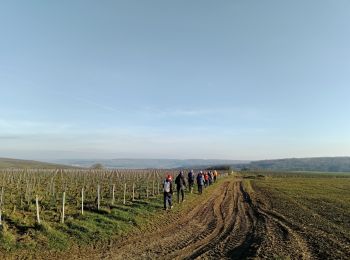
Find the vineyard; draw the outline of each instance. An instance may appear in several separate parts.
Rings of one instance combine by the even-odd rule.
[[[100,241],[114,234],[119,234],[127,230],[128,226],[138,225],[138,216],[150,213],[161,208],[161,196],[156,196],[162,193],[162,184],[165,174],[170,174],[174,177],[177,172],[173,170],[108,170],[62,169],[57,170],[31,169],[20,170],[16,169],[0,170],[0,220],[2,231],[0,235],[1,248],[8,252],[16,248],[25,249],[37,247],[38,243],[47,244],[54,249],[63,249],[67,247],[71,238],[88,243],[92,240]]]

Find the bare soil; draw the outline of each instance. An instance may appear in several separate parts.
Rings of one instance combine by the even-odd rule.
[[[81,252],[80,257],[94,259],[233,259],[272,258],[309,259],[314,258],[304,238],[294,225],[277,213],[269,209],[269,202],[263,197],[259,196],[259,203],[245,191],[241,179],[224,181],[204,200],[189,211],[175,216],[171,214],[171,221],[165,225],[154,226],[153,230],[140,234],[136,237],[126,239],[110,246],[103,253]]]

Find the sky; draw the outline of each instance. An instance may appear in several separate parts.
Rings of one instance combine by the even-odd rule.
[[[324,1],[236,0],[232,1],[182,0],[173,1],[157,0],[93,1],[83,0],[35,1],[0,1],[0,157],[45,160],[79,158],[173,158],[226,159],[249,160],[293,157],[350,156],[350,2],[346,0]]]

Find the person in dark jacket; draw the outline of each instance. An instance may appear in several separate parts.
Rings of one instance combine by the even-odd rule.
[[[180,192],[181,194],[181,200],[183,203],[184,199],[184,190],[186,186],[185,178],[184,175],[183,171],[180,171],[180,172],[176,178],[175,181],[176,186],[177,190],[177,198],[178,204],[180,201]]]
[[[173,207],[172,204],[172,196],[173,192],[172,181],[172,176],[170,175],[168,175],[166,179],[165,179],[163,183],[164,201],[164,210],[167,210],[169,208],[171,209]]]
[[[197,177],[198,193],[201,194],[202,194],[204,182],[204,178],[203,173],[204,172],[200,171],[197,176]]]
[[[189,190],[191,194],[193,192],[194,180],[194,172],[192,169],[188,174],[188,180]]]
[[[209,171],[208,175],[209,185],[212,185],[214,180],[214,177],[212,171]]]

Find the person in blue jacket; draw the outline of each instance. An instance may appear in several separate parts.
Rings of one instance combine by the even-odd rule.
[[[204,183],[204,178],[203,173],[204,172],[200,171],[197,176],[197,177],[198,193],[201,194],[202,194]]]

